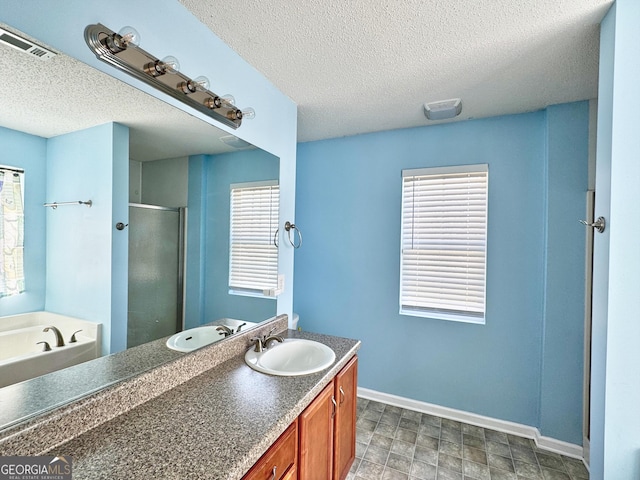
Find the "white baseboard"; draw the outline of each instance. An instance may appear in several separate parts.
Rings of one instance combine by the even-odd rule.
[[[542,436],[538,428],[463,411],[389,394],[365,388],[358,387],[358,396],[367,399],[376,401],[395,406],[450,419],[523,437],[533,439],[538,447],[547,450],[584,461],[583,454],[583,447],[549,437]]]

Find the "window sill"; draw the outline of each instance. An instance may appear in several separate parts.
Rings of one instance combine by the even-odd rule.
[[[399,313],[402,315],[442,320],[481,325],[485,325],[486,324],[484,316],[478,317],[460,314],[452,314],[441,312],[424,311],[406,308],[401,308]]]
[[[266,295],[261,291],[245,290],[229,289],[228,293],[231,295],[258,298],[263,298],[269,300],[276,300],[277,298],[276,296],[272,296]]]

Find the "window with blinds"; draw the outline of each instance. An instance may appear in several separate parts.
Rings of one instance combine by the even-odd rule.
[[[402,205],[400,313],[409,315],[477,323],[485,323],[485,283],[486,261],[488,175],[488,165],[472,165],[467,166],[403,170]]]
[[[276,180],[271,182],[255,182],[231,185],[230,196],[230,244],[229,287],[230,293],[263,296],[263,290],[277,288],[278,249],[275,244],[275,238],[278,227],[279,203],[279,186]]]

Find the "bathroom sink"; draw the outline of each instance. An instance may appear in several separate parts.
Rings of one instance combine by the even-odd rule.
[[[216,325],[212,326],[203,326],[190,329],[177,333],[169,338],[166,343],[167,347],[173,350],[184,352],[189,352],[223,339],[225,336],[221,332],[216,330]]]
[[[283,343],[271,342],[271,346],[261,352],[255,352],[253,347],[245,353],[245,362],[252,368],[260,372],[278,376],[295,376],[315,373],[328,367],[335,361],[335,354],[333,350],[324,344],[315,341],[303,339],[285,339]]]

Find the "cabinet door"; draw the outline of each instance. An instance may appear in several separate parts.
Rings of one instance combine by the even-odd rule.
[[[331,382],[314,400],[299,417],[300,454],[298,466],[299,480],[327,480],[332,478],[333,436],[333,427],[336,410],[336,402],[333,396],[335,382]]]
[[[296,420],[279,438],[243,478],[243,480],[296,480],[297,447],[298,445],[297,424]]]
[[[356,429],[357,374],[357,357],[354,356],[338,374],[335,378],[335,397],[338,404],[335,420],[334,439],[334,457],[333,480],[344,480],[348,474],[355,457]]]

